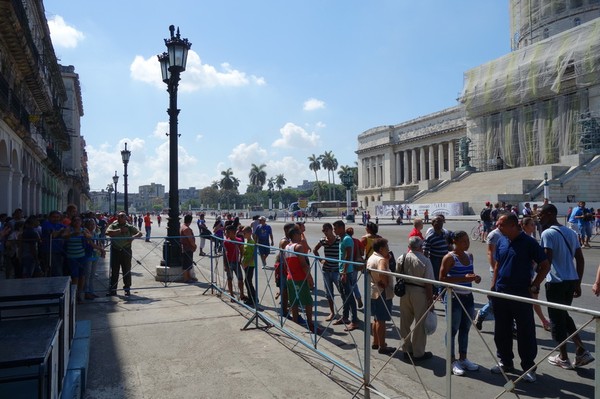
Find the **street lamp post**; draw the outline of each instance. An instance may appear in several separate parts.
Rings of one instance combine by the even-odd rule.
[[[107,186],[108,198],[108,214],[111,214],[111,207],[112,193],[114,190],[112,184],[109,183]]]
[[[112,179],[113,179],[114,187],[114,204],[115,214],[118,212],[117,209],[117,186],[119,178],[119,177],[116,170],[115,173],[115,174]]]
[[[167,112],[169,117],[169,213],[167,226],[168,246],[167,256],[165,256],[166,265],[170,267],[176,267],[181,265],[181,252],[179,236],[180,232],[179,213],[178,170],[178,115],[180,111],[177,107],[177,92],[181,72],[185,71],[188,52],[192,44],[186,39],[181,39],[179,29],[175,32],[175,26],[169,26],[170,38],[164,40],[167,51],[157,56],[161,67],[162,80],[166,84],[169,95],[169,108]]]
[[[128,214],[128,185],[127,181],[128,177],[127,170],[127,166],[131,155],[131,151],[127,150],[127,143],[125,143],[125,149],[121,151],[122,160],[124,165],[124,210],[127,216]]]

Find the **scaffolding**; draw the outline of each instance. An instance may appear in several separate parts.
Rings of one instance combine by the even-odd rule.
[[[585,112],[582,113],[578,122],[579,132],[579,148],[580,152],[586,154],[590,153],[595,154],[600,153],[600,118],[598,113]]]
[[[472,164],[479,170],[496,170],[498,163],[509,168],[539,165],[559,162],[561,156],[579,153],[583,148],[587,151],[598,151],[598,146],[593,134],[588,139],[585,132],[594,126],[592,122],[580,123],[581,116],[599,111],[598,109],[590,109],[590,89],[597,90],[600,85],[600,18],[597,19],[467,71],[460,101],[464,104],[468,122],[467,130],[475,151]]]

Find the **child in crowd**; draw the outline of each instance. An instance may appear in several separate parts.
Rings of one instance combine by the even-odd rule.
[[[249,297],[249,299],[245,302],[247,306],[256,307],[256,291],[253,283],[253,279],[255,271],[255,242],[252,237],[252,226],[245,226],[242,231],[245,242],[242,258],[242,267],[245,273],[245,277],[244,281]]]
[[[225,231],[225,239],[223,243],[224,251],[223,250],[224,267],[227,277],[228,289],[233,302],[235,297],[233,290],[233,274],[235,273],[237,279],[239,292],[240,294],[239,299],[243,301],[248,300],[244,295],[244,288],[242,272],[240,265],[241,257],[241,248],[243,241],[236,236],[236,226],[228,225]]]

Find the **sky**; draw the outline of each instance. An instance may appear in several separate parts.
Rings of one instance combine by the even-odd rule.
[[[245,192],[251,165],[266,164],[267,179],[282,173],[292,188],[306,180],[314,181],[314,172],[309,169],[308,157],[332,151],[339,165],[355,166],[358,134],[377,126],[394,125],[456,105],[462,88],[464,71],[510,52],[508,0],[370,0],[313,0],[293,1],[259,0],[173,0],[168,2],[151,0],[114,1],[46,0],[44,5],[57,58],[62,65],[73,65],[80,78],[84,114],[81,119],[81,135],[85,137],[91,191],[99,191],[111,183],[115,172],[124,175],[120,152],[126,143],[132,154],[128,168],[129,192],[138,192],[138,186],[157,182],[169,189],[168,96],[156,55],[166,51],[163,39],[169,38],[169,24],[180,28],[181,36],[192,43],[186,70],[181,75],[178,98],[179,118],[179,188],[202,188],[221,178],[221,172],[229,168],[240,181],[240,192]],[[318,171],[320,181],[327,181],[327,171]],[[119,191],[123,191],[123,177],[119,179]]]

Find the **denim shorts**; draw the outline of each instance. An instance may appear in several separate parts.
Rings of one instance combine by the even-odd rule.
[[[393,299],[385,299],[384,292],[379,298],[375,299],[371,299],[371,309],[372,315],[376,321],[391,321],[392,303]]]
[[[234,272],[238,281],[242,281],[243,279],[242,269],[239,263],[237,262],[231,262],[227,264],[225,264],[225,269],[227,277],[228,282],[229,281],[233,279]]]

